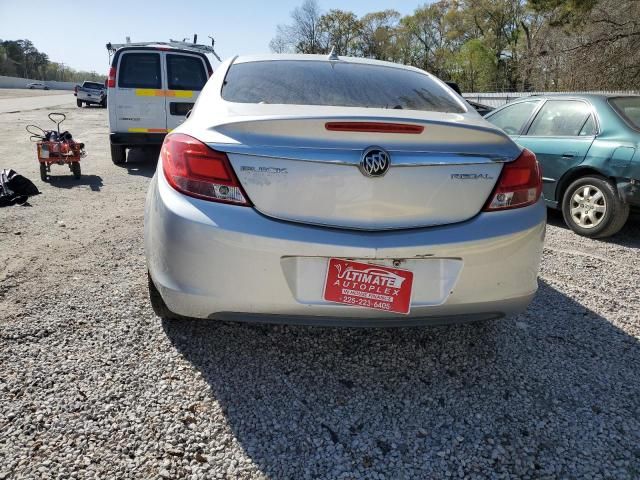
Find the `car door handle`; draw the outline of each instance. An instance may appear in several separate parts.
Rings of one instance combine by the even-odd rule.
[[[562,154],[562,158],[570,159],[575,157],[578,154],[575,152],[566,152]]]

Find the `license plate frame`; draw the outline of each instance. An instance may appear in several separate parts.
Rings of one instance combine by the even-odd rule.
[[[323,299],[328,302],[407,315],[410,311],[413,288],[413,271],[376,264],[338,258],[328,258],[327,269],[323,289]]]

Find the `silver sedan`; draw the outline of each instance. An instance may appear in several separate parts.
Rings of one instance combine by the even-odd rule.
[[[517,146],[507,135],[484,120],[443,82],[419,69],[374,60],[303,55],[271,55],[234,58],[223,63],[209,80],[187,120],[166,137],[146,201],[145,240],[151,303],[159,316],[338,325],[381,325],[434,324],[498,318],[525,310],[535,293],[545,230],[546,211],[541,195],[540,171],[534,154]]]

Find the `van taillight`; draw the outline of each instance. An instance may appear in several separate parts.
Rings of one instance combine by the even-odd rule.
[[[107,87],[110,88],[115,88],[116,71],[116,67],[111,67],[109,71],[108,77],[107,80]]]
[[[165,136],[161,152],[162,167],[168,183],[176,190],[187,195],[205,200],[236,204],[236,205],[251,206],[239,182],[225,153],[216,151],[194,138],[184,134],[177,133]]]
[[[490,211],[503,210],[524,207],[536,203],[540,197],[542,192],[542,184],[541,171],[534,153],[524,148],[522,153],[515,161],[504,164],[501,174],[489,200],[485,206],[484,211]]]

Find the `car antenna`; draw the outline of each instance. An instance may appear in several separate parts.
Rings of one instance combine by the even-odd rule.
[[[335,61],[340,60],[337,53],[336,52],[335,46],[333,46],[329,54],[328,59],[331,61]]]

